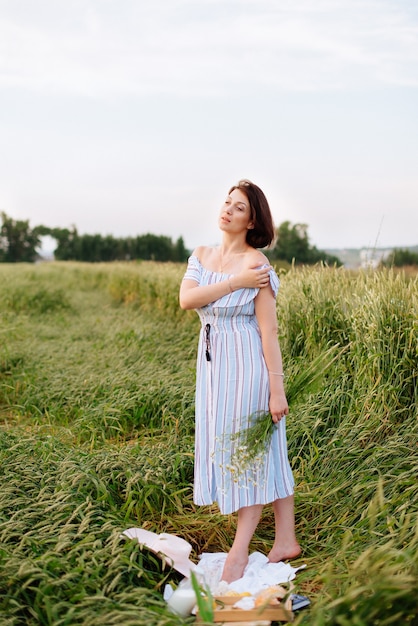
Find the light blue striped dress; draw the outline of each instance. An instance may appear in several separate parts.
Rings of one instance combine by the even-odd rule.
[[[293,494],[294,483],[287,452],[285,419],[283,418],[275,429],[270,447],[250,470],[235,462],[235,448],[238,444],[232,435],[247,427],[252,415],[261,411],[268,411],[269,399],[269,384],[268,373],[262,350],[260,333],[255,313],[255,298],[259,290],[247,288],[235,291],[197,310],[202,324],[198,347],[195,407],[196,415],[194,495],[194,502],[199,505],[208,505],[217,502],[221,513],[229,514],[243,507],[258,504],[266,504]],[[191,255],[184,278],[194,280],[200,285],[207,285],[225,280],[226,274],[210,271],[203,267],[197,257]],[[275,271],[270,270],[270,285],[276,298],[279,286],[279,280]],[[207,350],[210,357],[207,361]]]

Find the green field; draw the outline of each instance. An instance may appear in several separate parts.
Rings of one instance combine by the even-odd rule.
[[[215,506],[198,508],[192,503],[194,370],[198,324],[196,313],[179,310],[177,295],[184,266],[143,263],[122,264],[45,263],[33,266],[0,264],[0,475],[0,625],[171,625],[189,623],[167,612],[161,591],[167,581],[177,583],[181,577],[136,543],[119,538],[121,531],[132,526],[177,534],[192,543],[194,561],[202,551],[228,551],[235,528],[235,516],[220,516]],[[289,454],[297,485],[296,500],[297,533],[304,552],[293,564],[308,564],[296,577],[296,591],[311,598],[312,608],[298,613],[294,624],[322,625],[417,624],[418,582],[417,475],[418,279],[389,271],[352,273],[343,269],[296,269],[282,274],[277,312],[288,384],[333,345],[340,355],[315,386],[298,393],[292,401],[288,425]],[[251,549],[268,552],[274,536],[272,511],[267,507]]]

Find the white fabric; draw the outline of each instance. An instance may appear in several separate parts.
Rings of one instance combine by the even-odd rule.
[[[229,591],[234,591],[239,593],[248,592],[254,595],[260,591],[274,585],[289,582],[295,578],[297,571],[304,568],[305,565],[295,568],[285,562],[273,563],[269,562],[266,556],[258,552],[255,552],[250,555],[248,564],[244,572],[243,577],[229,584],[220,580],[227,555],[226,553],[204,553],[200,556],[200,560],[195,570],[196,575],[201,575],[214,595],[224,595]]]
[[[269,562],[266,556],[258,552],[251,553],[243,577],[229,584],[221,579],[227,553],[204,553],[200,555],[198,565],[194,564],[189,558],[192,548],[188,542],[180,537],[166,533],[157,534],[141,528],[130,528],[121,533],[128,538],[134,539],[154,552],[165,556],[176,570],[183,574],[186,578],[190,577],[190,573],[194,571],[199,581],[208,586],[213,595],[224,595],[229,591],[234,591],[240,593],[249,592],[254,595],[266,588],[277,584],[286,583],[294,579],[298,571],[306,567],[305,565],[296,568],[284,562],[274,563]],[[190,583],[185,580],[180,584],[190,586]],[[172,594],[167,594],[166,600]]]

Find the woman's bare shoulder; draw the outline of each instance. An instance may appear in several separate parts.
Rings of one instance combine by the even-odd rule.
[[[204,253],[206,246],[198,246],[193,250],[192,255],[193,256],[195,256],[200,259],[201,255],[204,254]]]
[[[254,267],[259,266],[266,264],[270,264],[270,262],[268,259],[260,250],[256,249],[252,249],[249,254],[250,254],[251,263],[254,264]]]
[[[207,260],[213,255],[215,248],[208,246],[199,246],[194,249],[193,254],[191,255],[196,256],[199,261],[204,265]]]

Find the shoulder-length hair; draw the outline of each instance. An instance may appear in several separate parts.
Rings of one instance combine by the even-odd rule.
[[[249,180],[244,179],[239,181],[236,185],[232,186],[228,193],[230,194],[233,190],[238,189],[246,195],[250,206],[250,218],[253,223],[253,228],[249,229],[246,236],[246,240],[249,245],[255,248],[264,248],[271,245],[275,238],[275,229],[271,212],[266,196],[260,188]]]

